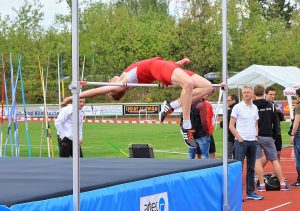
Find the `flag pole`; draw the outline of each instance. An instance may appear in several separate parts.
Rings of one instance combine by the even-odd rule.
[[[28,152],[28,156],[31,157],[31,152],[30,137],[28,123],[27,114],[26,105],[25,94],[23,81],[22,74],[22,69],[20,65],[20,80],[22,96],[23,106],[24,112],[25,128],[27,144]],[[21,56],[20,54],[20,58],[21,60]]]
[[[6,52],[2,53],[2,82],[1,103],[1,109],[2,107],[1,114],[1,129],[0,146],[0,157],[2,157],[2,152],[3,136],[3,126],[4,110],[4,104],[5,86],[4,88],[5,72],[6,68],[5,61],[5,53]]]
[[[60,77],[60,63],[59,54],[57,54],[58,64],[57,74],[58,88],[58,97],[59,101],[58,99],[59,108],[61,108],[61,91],[60,80],[61,82]]]

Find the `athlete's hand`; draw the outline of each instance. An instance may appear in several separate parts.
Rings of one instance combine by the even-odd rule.
[[[186,57],[187,58],[182,59],[183,64],[186,65],[184,64],[189,64],[190,63],[190,59]]]
[[[190,59],[186,57],[187,58],[185,58],[181,60],[176,62],[176,64],[177,64],[181,66],[186,65],[184,64],[189,64],[190,63]]]
[[[225,82],[221,82],[220,85],[221,87],[225,87],[226,85],[226,83]]]

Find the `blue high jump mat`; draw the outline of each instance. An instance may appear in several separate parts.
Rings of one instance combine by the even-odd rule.
[[[102,158],[85,158],[80,160],[81,169],[80,182],[81,191],[80,198],[80,209],[84,211],[133,211],[146,210],[171,211],[176,210],[180,211],[219,210],[223,210],[223,171],[222,160],[196,160],[132,158],[124,159]],[[72,159],[60,158],[49,159],[45,158],[0,158],[0,211],[5,210],[45,210],[49,211],[66,210],[73,211],[72,184]],[[242,163],[230,160],[228,166],[228,202],[231,210],[242,210]]]

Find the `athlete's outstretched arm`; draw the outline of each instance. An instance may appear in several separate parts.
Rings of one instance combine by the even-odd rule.
[[[91,89],[84,91],[79,94],[79,98],[89,98],[101,95],[103,95],[107,94],[111,92],[117,92],[121,89],[124,89],[124,87],[112,86],[102,86],[104,87],[100,87],[92,89]],[[62,107],[67,105],[68,104],[72,101],[72,96],[68,96],[70,97],[65,98],[61,104]]]

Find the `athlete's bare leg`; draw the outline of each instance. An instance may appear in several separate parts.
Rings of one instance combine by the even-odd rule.
[[[190,120],[190,111],[191,103],[193,98],[200,98],[212,92],[213,88],[211,83],[209,81],[202,77],[196,74],[190,76],[180,68],[176,68],[173,73],[171,79],[173,85],[179,85],[182,89],[180,97],[178,100],[180,103],[182,108],[183,116],[183,120]]]
[[[193,100],[201,98],[206,95],[208,95],[213,91],[213,87],[211,83],[211,82],[204,78],[196,74],[195,74],[191,76],[191,77],[194,83],[194,88],[192,93],[193,99]]]
[[[180,104],[182,108],[183,118],[183,120],[190,120],[190,109],[192,98],[192,92],[194,87],[194,83],[192,79],[186,72],[182,71],[182,69],[178,68],[176,68],[173,73],[171,77],[172,84],[180,86],[182,88],[179,100]]]

